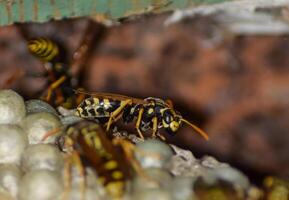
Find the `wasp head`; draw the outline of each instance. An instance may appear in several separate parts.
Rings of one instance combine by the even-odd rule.
[[[177,132],[178,131],[180,127],[182,122],[181,119],[182,119],[180,115],[176,114],[173,109],[167,108],[163,110],[162,115],[162,124],[165,129],[169,134],[173,134]]]
[[[162,112],[162,125],[169,134],[173,134],[177,132],[183,123],[187,124],[203,137],[204,139],[208,140],[209,137],[208,137],[207,133],[195,125],[191,123],[185,119],[178,113],[176,113],[173,109],[169,108],[165,108]]]

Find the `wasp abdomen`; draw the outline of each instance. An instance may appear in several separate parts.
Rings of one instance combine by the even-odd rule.
[[[34,39],[29,41],[28,44],[28,48],[31,53],[35,56],[44,61],[49,62],[53,61],[58,55],[59,57],[59,49],[58,45],[50,40],[42,38],[37,38],[39,39]]]
[[[117,100],[113,100],[108,98],[100,98],[90,97],[86,99],[77,107],[77,115],[83,118],[97,118],[110,117],[113,112],[121,105],[121,101]]]
[[[106,134],[101,128],[98,124],[91,122],[84,121],[73,125],[67,132],[67,136],[73,140],[74,144],[74,149],[80,153],[82,160],[90,166],[94,168],[98,175],[99,181],[103,184],[106,189],[108,194],[112,197],[117,198],[121,197],[123,193],[125,185],[125,179],[129,179],[129,174],[125,156],[121,151],[119,151],[118,147],[113,145],[111,141],[107,138]]]

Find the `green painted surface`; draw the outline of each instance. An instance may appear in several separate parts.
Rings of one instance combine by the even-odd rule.
[[[139,14],[147,12],[156,11],[170,10],[194,5],[214,3],[218,3],[226,1],[233,1],[231,0],[0,0],[0,25],[8,25],[17,22],[44,22],[53,19],[60,19],[65,18],[87,16],[102,15],[107,18],[116,19],[134,14]]]
[[[23,4],[22,2],[23,5],[21,11],[22,9],[23,16],[25,16],[25,20],[28,21],[32,21],[33,19],[33,15],[31,14],[32,12],[31,10],[33,9],[32,4],[30,2],[23,0]],[[2,22],[0,19],[0,24],[5,24],[5,21]],[[23,20],[19,20],[20,22]],[[30,15],[28,14],[29,12],[30,14]],[[1,5],[0,7],[1,9]],[[2,14],[1,15],[2,17]]]
[[[95,8],[96,12],[96,13],[100,13],[103,14],[107,12],[107,8],[109,5],[108,1],[106,0],[97,0],[99,1],[95,1],[94,5],[95,4],[94,10]]]
[[[7,24],[8,20],[8,17],[7,16],[5,7],[1,6],[0,7],[0,25],[1,23],[1,22],[5,24],[4,22],[6,22]]]

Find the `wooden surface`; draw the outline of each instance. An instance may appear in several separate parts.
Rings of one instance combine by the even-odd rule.
[[[181,8],[185,8],[190,6],[203,4],[224,2],[229,0],[0,0],[0,26],[12,24],[16,22],[45,22],[54,19],[59,19],[86,16],[96,16],[96,18],[100,20],[107,19],[116,19],[135,14],[141,14],[147,12],[153,12],[169,10]]]

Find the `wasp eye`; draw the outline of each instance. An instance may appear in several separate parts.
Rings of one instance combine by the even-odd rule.
[[[171,122],[173,119],[171,113],[170,114],[169,110],[166,110],[163,115],[164,120],[167,124],[171,123]]]
[[[170,116],[166,115],[164,119],[166,123],[170,123]]]

